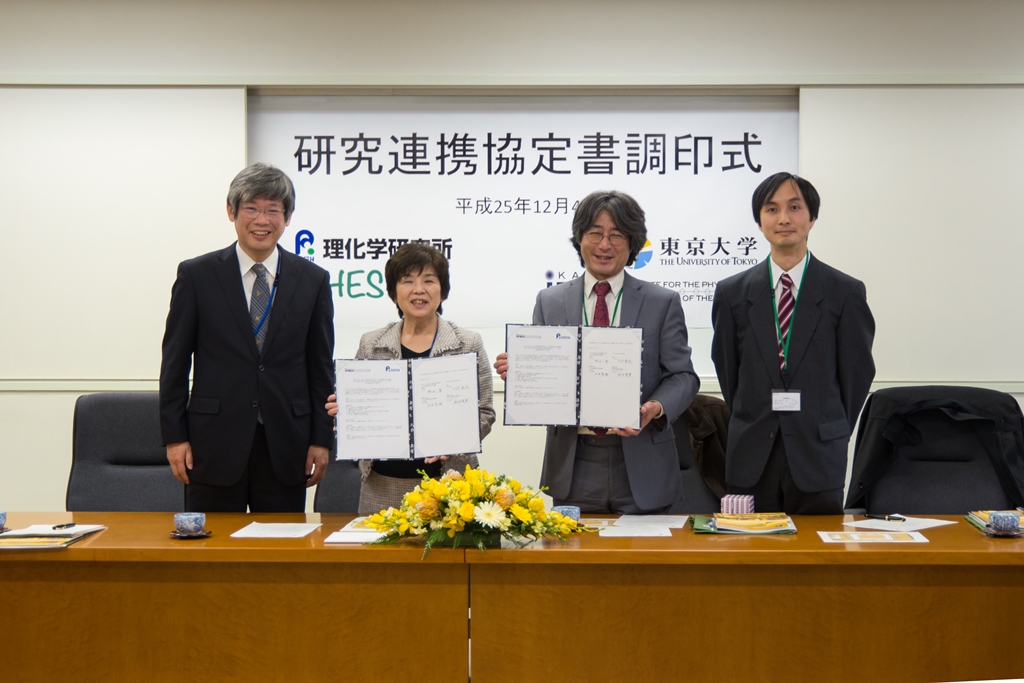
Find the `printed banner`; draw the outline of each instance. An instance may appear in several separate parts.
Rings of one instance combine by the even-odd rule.
[[[445,318],[481,333],[491,356],[503,349],[505,323],[530,323],[537,290],[580,276],[584,270],[571,243],[571,219],[578,200],[593,191],[615,189],[634,196],[646,212],[649,241],[628,273],[679,292],[689,329],[708,328],[715,282],[763,260],[769,251],[751,215],[750,198],[759,181],[778,170],[798,170],[796,98],[572,97],[302,97],[250,97],[248,160],[269,162],[287,172],[296,185],[297,210],[281,244],[329,271],[334,292],[338,358],[354,353],[359,335],[396,319],[397,311],[385,292],[384,263],[399,245],[416,240],[435,245],[450,259],[452,293],[442,307]],[[706,371],[695,344],[695,366]]]

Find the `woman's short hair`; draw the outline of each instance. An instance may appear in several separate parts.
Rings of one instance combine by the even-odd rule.
[[[407,243],[397,249],[387,262],[385,266],[385,278],[388,295],[396,305],[397,287],[398,282],[404,277],[411,274],[418,274],[428,267],[432,268],[437,276],[440,285],[442,301],[447,299],[450,289],[449,269],[447,260],[440,250],[428,244],[420,243]],[[399,317],[404,317],[403,311],[398,307]],[[439,303],[437,313],[442,314],[442,307]]]
[[[593,225],[600,211],[608,211],[616,227],[629,240],[629,258],[626,265],[632,265],[636,257],[646,244],[647,236],[644,211],[630,195],[615,191],[599,191],[590,194],[580,201],[575,213],[572,224],[572,243],[580,259],[581,265],[585,266],[580,249],[583,236]]]
[[[295,207],[295,191],[292,183],[285,173],[275,167],[262,163],[255,163],[240,171],[231,182],[226,203],[231,207],[233,215],[238,216],[240,204],[258,199],[281,202],[283,208],[285,221],[290,220]]]

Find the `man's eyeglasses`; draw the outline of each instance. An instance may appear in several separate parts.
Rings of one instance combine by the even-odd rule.
[[[599,244],[607,237],[610,243],[614,247],[619,247],[624,245],[627,240],[626,236],[617,232],[613,232],[606,235],[600,231],[595,230],[584,233],[583,239],[593,245]]]
[[[275,208],[262,209],[251,207],[242,207],[239,212],[243,217],[249,220],[256,220],[261,213],[270,221],[275,222],[282,220],[284,213],[282,210]]]

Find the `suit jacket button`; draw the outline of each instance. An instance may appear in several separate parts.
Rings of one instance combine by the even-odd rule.
[[[258,369],[259,369],[260,372],[262,372],[265,370],[265,366],[262,364],[260,364]]]
[[[254,408],[258,408],[259,406],[259,402],[254,400],[252,403],[252,407]]]
[[[769,439],[774,439],[775,434],[773,433],[775,432],[770,432],[768,436]]]

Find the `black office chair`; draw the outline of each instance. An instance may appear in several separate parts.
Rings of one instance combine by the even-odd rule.
[[[361,476],[358,461],[343,461],[330,461],[323,480],[317,485],[314,501],[314,511],[320,513],[357,513],[361,483]]]
[[[992,390],[970,387],[922,386],[890,388],[877,391],[869,399],[862,413],[857,438],[847,509],[862,508],[873,514],[899,513],[918,514],[963,514],[972,510],[1003,509],[1024,505],[1024,417],[1016,400],[1010,395]]]
[[[670,514],[706,514],[720,511],[720,497],[725,494],[724,465],[727,436],[728,411],[723,400],[699,393],[691,405],[673,424],[683,487],[683,497],[668,510]]]
[[[157,511],[176,512],[184,510],[184,484],[175,479],[168,464],[160,430],[159,399],[157,392],[111,392],[79,396],[75,406],[73,429],[73,458],[66,496],[66,510],[71,511]]]

